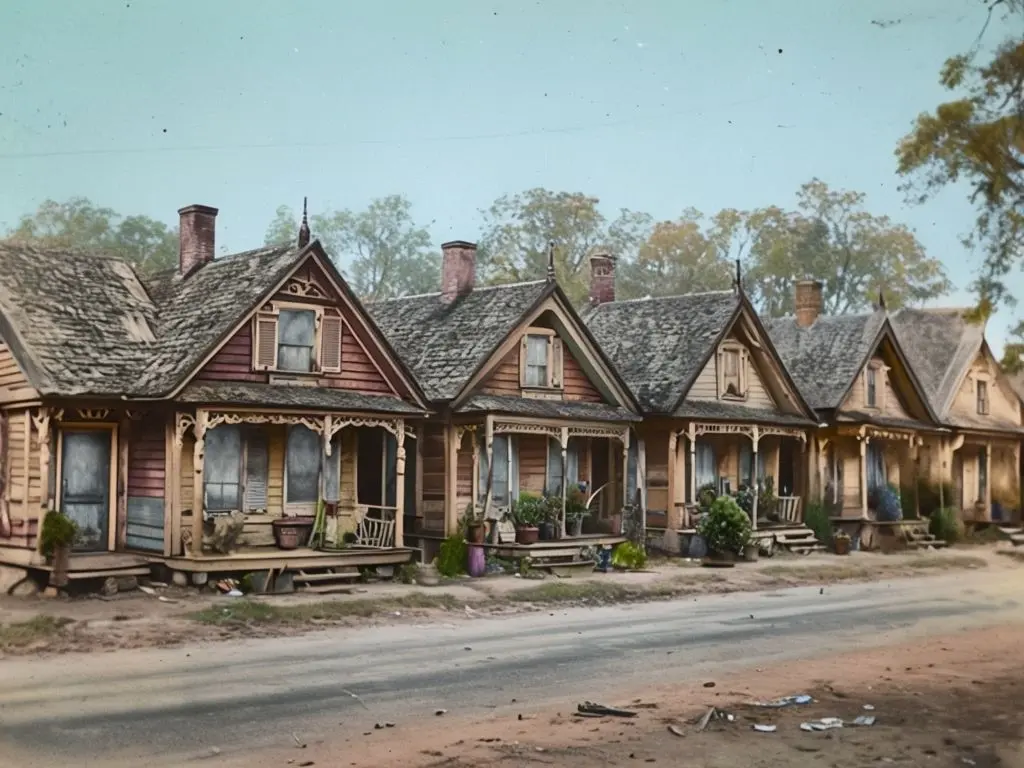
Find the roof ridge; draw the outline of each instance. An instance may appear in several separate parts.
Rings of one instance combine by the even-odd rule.
[[[531,285],[545,284],[547,280],[537,279],[538,280],[521,281],[513,283],[505,283],[493,285],[487,285],[473,288],[467,295],[470,295],[486,291],[520,287]],[[442,291],[431,291],[422,293],[399,296],[373,301],[363,302],[367,305],[382,304],[390,302],[412,299],[423,298],[442,295]]]
[[[717,295],[736,295],[731,289],[721,289],[719,290],[712,290],[662,296],[647,296],[630,299],[623,299],[600,303],[595,307],[599,310],[602,307],[650,301],[655,301],[684,298]]]

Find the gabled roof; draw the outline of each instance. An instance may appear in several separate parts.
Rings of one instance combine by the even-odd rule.
[[[587,311],[586,322],[630,387],[646,412],[689,418],[752,419],[775,423],[789,419],[795,424],[812,424],[814,415],[776,353],[769,336],[745,294],[730,290],[604,303]],[[762,340],[764,352],[776,361],[804,416],[786,416],[773,412],[759,412],[744,406],[688,401],[685,397],[719,344],[745,311]]]
[[[780,355],[807,401],[818,411],[836,410],[841,406],[859,374],[879,345],[886,339],[890,341],[923,408],[932,422],[938,421],[921,380],[907,356],[885,311],[880,309],[869,314],[820,316],[809,327],[800,327],[792,316],[766,320],[765,324]],[[864,420],[879,421],[881,417],[865,417]]]
[[[448,401],[457,397],[469,381],[526,314],[557,289],[556,282],[534,281],[521,283],[477,288],[449,304],[442,303],[440,292],[380,301],[366,305],[370,314],[431,401]]]
[[[946,419],[962,382],[984,344],[984,323],[967,322],[964,309],[901,309],[892,316],[891,321],[905,353],[918,373],[933,409],[940,419]]]

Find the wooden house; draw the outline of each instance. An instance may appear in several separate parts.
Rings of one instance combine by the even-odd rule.
[[[644,484],[649,527],[689,531],[700,491],[709,486],[718,494],[748,490],[753,528],[801,528],[801,502],[807,485],[808,443],[818,422],[784,367],[762,323],[738,282],[732,290],[616,302],[614,297],[615,261],[602,253],[591,258],[591,306],[585,314],[586,323],[638,398],[644,420],[638,429],[645,447]],[[758,509],[758,499],[770,492],[778,498]]]
[[[409,521],[425,543],[453,533],[468,510],[500,519],[522,492],[564,497],[568,488],[579,487],[592,503],[585,530],[606,540],[620,541],[621,512],[635,482],[638,444],[630,429],[639,419],[634,399],[558,285],[550,268],[548,280],[480,287],[476,285],[476,246],[463,240],[443,244],[441,292],[399,298],[368,305],[372,316],[422,387],[435,413],[417,428],[418,493],[414,518]],[[486,498],[489,478],[492,498]]]
[[[1021,417],[1021,399],[1008,376],[1001,368],[985,338],[985,324],[970,321],[963,309],[903,309],[894,314],[892,322],[908,357],[918,373],[932,407],[942,424],[952,430],[920,453],[922,495],[933,509],[941,505],[955,508],[966,523],[996,523],[1019,526],[1021,521],[1020,476],[1020,443],[1024,433]]]
[[[211,572],[403,562],[412,557],[403,540],[405,499],[414,497],[415,476],[404,471],[411,436],[428,409],[421,390],[304,224],[297,243],[214,258],[216,208],[194,205],[180,210],[180,267],[146,279],[118,258],[6,244],[0,251],[0,563],[43,569],[49,566],[38,551],[40,523],[47,509],[60,509],[78,524],[71,577],[133,572],[161,562],[178,571]],[[319,511],[324,519],[319,548],[279,549],[275,544],[275,520],[307,524]]]
[[[796,315],[766,321],[772,340],[806,400],[815,409],[822,424],[815,437],[814,495],[828,505],[836,522],[852,519],[888,524],[917,516],[917,466],[922,446],[939,442],[946,433],[930,404],[917,371],[908,358],[883,305],[870,313],[830,316],[822,315],[822,284],[815,281],[800,281],[796,287]],[[864,530],[864,544],[870,547],[873,531]]]

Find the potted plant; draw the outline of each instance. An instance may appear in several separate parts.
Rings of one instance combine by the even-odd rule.
[[[547,513],[547,501],[542,497],[528,493],[521,493],[518,499],[514,500],[512,515],[516,530],[516,543],[529,545],[537,542],[539,537],[539,524],[544,520]]]
[[[53,566],[51,577],[51,582],[54,586],[61,587],[66,585],[72,547],[78,532],[76,523],[60,511],[53,509],[46,512],[40,533],[40,548],[43,555]]]
[[[465,521],[466,539],[468,543],[475,544],[484,544],[486,536],[486,524],[484,520],[476,515],[476,508],[474,504],[470,503],[466,508],[464,517]]]
[[[283,550],[293,550],[306,545],[311,537],[315,520],[313,516],[288,516],[272,520],[272,529],[276,545]]]
[[[559,517],[561,502],[559,497],[548,495],[543,496],[543,507],[541,519],[537,523],[539,541],[549,541],[556,539],[556,531],[559,526]]]
[[[566,500],[566,506],[565,511],[567,535],[573,537],[577,537],[582,535],[583,520],[588,514],[584,493],[579,488],[574,488],[569,491]]]
[[[844,531],[838,530],[832,536],[833,547],[836,555],[847,555],[850,553],[851,545],[851,538],[849,534]]]
[[[755,540],[751,538],[744,546],[742,552],[744,562],[755,562],[759,560],[760,544]]]
[[[707,545],[709,564],[717,564],[732,563],[750,541],[751,524],[749,518],[731,497],[721,496],[712,503],[707,513],[702,517],[697,530]]]

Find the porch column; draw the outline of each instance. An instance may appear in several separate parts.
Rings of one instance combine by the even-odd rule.
[[[992,470],[991,464],[992,446],[992,442],[986,441],[984,451],[984,457],[986,473],[985,496],[985,519],[991,522],[992,508]]]
[[[867,435],[862,435],[858,438],[859,442],[860,472],[860,489],[861,515],[865,520],[868,516],[868,491],[867,484],[868,480],[867,459],[867,447],[870,439]]]
[[[120,421],[117,431],[117,479],[115,485],[117,495],[115,507],[116,513],[116,528],[114,538],[115,544],[114,551],[122,551],[126,548],[127,532],[127,501],[128,491],[127,486],[131,422],[128,416],[123,416]]]
[[[203,521],[203,515],[205,503],[204,472],[205,444],[205,434],[208,422],[208,412],[197,408],[194,427],[195,442],[193,454],[194,474],[191,533],[192,537],[191,548],[191,554],[195,557],[202,557]]]
[[[42,538],[41,534],[44,519],[46,512],[54,507],[53,490],[50,484],[50,410],[40,408],[38,416],[31,416],[30,424],[35,426],[38,437],[41,493],[40,491],[40,508],[37,515],[37,537],[36,552],[41,550]],[[26,433],[26,446],[31,442],[31,429]],[[26,465],[26,489],[25,498],[27,498],[28,465]],[[0,465],[0,473],[5,469]]]
[[[404,419],[395,419],[396,439],[397,444],[396,451],[395,524],[394,547],[404,547],[404,509],[406,453],[405,446],[405,430]]]
[[[754,487],[754,494],[751,517],[752,528],[755,532],[758,527],[757,522],[758,504],[760,487],[758,479],[759,449],[759,445],[760,435],[758,426],[754,425],[751,436],[752,444],[752,471]]]
[[[569,436],[568,431],[568,427],[564,426],[560,428],[561,468],[561,475],[562,479],[561,488],[561,507],[559,525],[561,538],[565,538],[566,534],[565,515],[565,510],[568,480],[567,475],[567,449]]]
[[[485,498],[483,512],[483,519],[487,520],[489,515],[492,502],[493,464],[493,418],[489,413],[485,418],[485,447],[488,471],[487,475],[488,481],[485,490]],[[476,499],[473,499],[474,510],[476,503]],[[474,467],[478,466],[474,461]],[[474,446],[474,456],[476,451]]]
[[[643,437],[638,436],[638,442],[637,453],[638,457],[637,464],[637,486],[639,493],[639,508],[636,512],[640,517],[640,526],[642,541],[646,542],[646,520],[647,500],[646,491],[646,450],[645,441]]]
[[[457,471],[459,444],[463,435],[455,425],[449,424],[445,426],[446,457],[445,462],[445,500],[444,504],[445,518],[444,533],[446,537],[452,535],[457,527],[457,505],[456,501],[457,487]]]
[[[622,442],[623,476],[623,487],[622,491],[623,507],[630,505],[628,482],[628,459],[630,440],[629,428],[623,431]]]
[[[697,502],[696,478],[697,474],[696,459],[696,432],[694,422],[688,423],[688,438],[690,458],[689,471],[689,483],[691,503],[696,504]]]
[[[677,469],[677,458],[678,436],[675,430],[671,429],[668,435],[667,468],[667,492],[666,529],[671,530],[677,530],[681,527],[678,521],[675,492],[677,485],[676,473]]]

